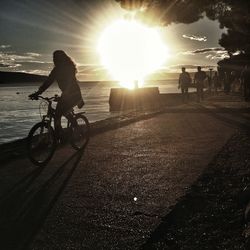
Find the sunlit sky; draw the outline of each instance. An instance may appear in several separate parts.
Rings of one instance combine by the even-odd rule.
[[[52,57],[52,51],[59,49],[65,50],[74,59],[78,66],[78,79],[87,81],[92,80],[107,80],[112,78],[105,68],[101,64],[100,56],[97,49],[99,40],[104,29],[117,20],[127,18],[129,14],[119,6],[114,0],[93,0],[89,1],[73,0],[25,0],[21,1],[15,0],[1,0],[0,17],[0,71],[11,71],[26,72],[40,74],[47,74],[53,68]],[[172,24],[166,27],[158,28],[164,43],[168,49],[168,58],[154,76],[160,79],[164,78],[165,72],[174,72],[179,71],[181,66],[185,64],[190,71],[196,66],[200,65],[209,67],[216,66],[217,61],[225,57],[227,53],[219,46],[218,41],[223,31],[219,29],[218,22],[211,21],[206,18],[204,18],[193,24]]]

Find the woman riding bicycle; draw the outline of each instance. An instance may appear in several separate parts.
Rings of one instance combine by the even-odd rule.
[[[57,104],[55,112],[55,129],[56,135],[58,139],[62,139],[63,132],[61,124],[61,118],[63,115],[70,119],[70,117],[67,117],[67,113],[77,104],[80,109],[84,104],[81,93],[76,77],[77,69],[75,64],[71,58],[62,50],[56,50],[53,54],[54,67],[50,73],[47,79],[40,87],[38,91],[28,96],[32,99],[37,99],[38,95],[42,94],[54,81],[57,81],[58,85],[62,92],[61,96]]]

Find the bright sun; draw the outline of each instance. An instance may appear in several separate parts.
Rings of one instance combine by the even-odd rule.
[[[99,40],[98,47],[98,51],[101,57],[101,62],[110,73],[114,79],[119,81],[121,85],[127,88],[134,88],[135,84],[135,81],[138,81],[140,87],[143,83],[143,78],[149,74],[160,68],[166,59],[168,54],[167,48],[162,41],[160,35],[156,29],[147,27],[140,23],[135,21],[125,20],[118,20],[104,30]]]

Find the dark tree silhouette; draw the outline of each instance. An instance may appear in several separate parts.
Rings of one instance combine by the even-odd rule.
[[[150,24],[163,25],[168,25],[172,23],[192,23],[205,16],[212,20],[218,20],[220,24],[221,28],[226,28],[227,32],[223,34],[218,43],[228,51],[230,58],[220,62],[220,66],[224,66],[223,62],[225,61],[227,65],[236,63],[237,65],[242,64],[246,64],[250,57],[250,0],[115,0],[120,3],[122,7],[128,10],[141,9],[137,13],[137,17]]]

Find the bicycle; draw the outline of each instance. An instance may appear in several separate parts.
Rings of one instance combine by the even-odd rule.
[[[59,98],[57,95],[49,98],[40,95],[35,98],[31,98],[32,100],[36,99],[37,100],[39,99],[44,100],[47,105],[47,111],[45,115],[41,115],[42,121],[34,125],[31,129],[28,135],[27,140],[27,146],[28,156],[32,163],[38,166],[45,166],[51,159],[55,151],[59,141],[56,137],[54,128],[52,126],[52,120],[55,119],[55,110],[52,106],[52,102],[58,102]],[[73,148],[77,150],[84,148],[87,144],[89,140],[90,127],[89,122],[87,118],[84,114],[86,112],[81,112],[75,113],[73,108],[66,114],[70,116],[70,119],[67,118],[67,127],[65,132],[69,135],[66,137],[70,139],[70,143]]]

